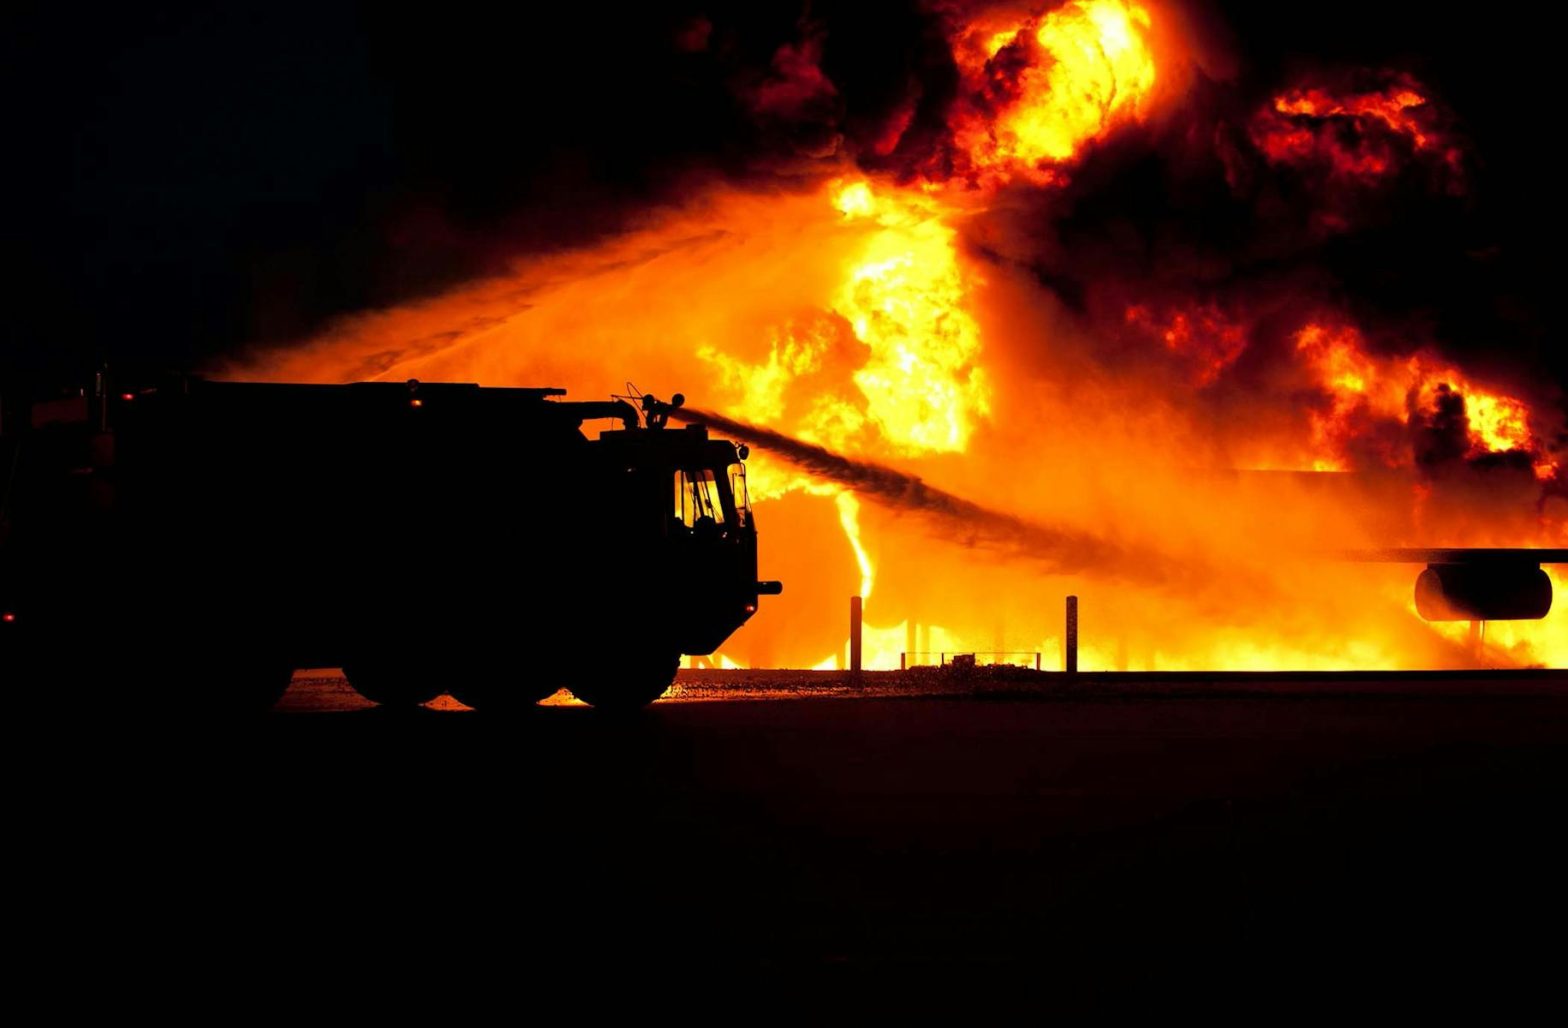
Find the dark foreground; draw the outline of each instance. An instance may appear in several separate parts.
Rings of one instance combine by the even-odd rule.
[[[1560,1010],[1568,910],[1568,674],[1400,682],[1400,689],[1171,690],[1151,698],[1121,692],[667,702],[622,719],[579,707],[544,707],[511,721],[466,712],[358,710],[329,684],[297,685],[276,714],[251,725],[192,726],[157,717],[150,727],[67,729],[20,778],[21,926],[41,981],[91,986],[131,1007],[218,991],[261,1007],[318,984],[359,993],[357,1004],[435,995],[444,1010],[479,992],[509,994],[515,1016],[568,984],[583,1008],[628,1005],[648,1013],[748,1020],[805,1005],[823,1015],[1019,1008],[1352,1012]]]

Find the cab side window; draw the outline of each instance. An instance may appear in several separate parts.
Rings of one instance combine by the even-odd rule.
[[[726,519],[716,476],[712,470],[701,469],[697,470],[676,470],[674,477],[674,519],[688,528],[695,528],[703,518],[716,525],[722,525]]]

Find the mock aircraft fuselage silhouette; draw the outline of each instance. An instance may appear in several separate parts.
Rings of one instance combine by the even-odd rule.
[[[12,411],[0,480],[6,503],[0,511],[0,643],[9,675],[64,683],[100,699],[121,698],[156,682],[222,704],[270,705],[298,667],[343,667],[355,689],[382,704],[415,705],[446,691],[481,709],[528,705],[564,686],[594,705],[625,706],[649,703],[672,682],[681,654],[709,654],[753,615],[760,595],[779,592],[779,583],[757,581],[757,531],[745,494],[744,447],[710,438],[703,427],[665,428],[672,403],[560,402],[560,389],[516,389],[416,382],[321,385],[221,382],[181,377],[146,388],[116,387]],[[590,439],[583,424],[606,417],[620,423]]]

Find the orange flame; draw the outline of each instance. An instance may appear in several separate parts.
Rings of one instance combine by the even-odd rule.
[[[1271,163],[1303,166],[1320,165],[1339,178],[1372,181],[1400,170],[1408,153],[1433,155],[1453,177],[1449,188],[1456,188],[1463,158],[1461,147],[1451,142],[1438,124],[1438,115],[1421,86],[1407,76],[1398,76],[1382,88],[1335,91],[1316,86],[1292,88],[1274,98],[1273,103],[1254,117],[1250,129],[1253,141]]]
[[[864,599],[870,599],[874,582],[874,568],[861,539],[859,519],[860,508],[859,501],[851,491],[844,491],[837,494],[835,501],[843,530],[854,552],[860,573],[860,585],[858,594]]]
[[[1361,333],[1352,326],[1310,323],[1296,334],[1296,350],[1306,361],[1331,401],[1328,409],[1311,412],[1312,437],[1317,451],[1313,467],[1319,470],[1347,469],[1346,443],[1362,435],[1366,418],[1392,420],[1408,425],[1416,417],[1433,415],[1446,397],[1456,397],[1462,402],[1469,456],[1511,452],[1541,453],[1542,448],[1529,426],[1529,406],[1515,398],[1486,391],[1472,383],[1456,369],[1423,350],[1405,357],[1382,358],[1367,354]],[[1533,467],[1542,480],[1555,474],[1556,464],[1548,458],[1539,458]],[[1392,453],[1385,460],[1392,465],[1404,462]]]
[[[1125,321],[1132,328],[1158,338],[1167,350],[1191,362],[1193,383],[1201,387],[1213,384],[1225,370],[1239,358],[1248,345],[1247,328],[1241,321],[1230,317],[1214,303],[1192,305],[1188,308],[1171,311],[1162,317],[1155,314],[1147,304],[1133,304],[1126,308]]]
[[[955,124],[955,141],[980,182],[1003,182],[1017,177],[1045,184],[1057,180],[1055,167],[1078,156],[1085,144],[1121,125],[1144,118],[1158,76],[1151,35],[1152,20],[1148,7],[1125,0],[1073,0],[1043,16],[1000,28],[984,20],[971,26],[954,51],[961,70],[976,91],[977,103]]]
[[[978,326],[966,307],[969,291],[982,283],[974,273],[960,270],[954,231],[933,199],[916,192],[878,193],[865,178],[830,182],[825,197],[844,225],[854,227],[856,243],[845,255],[836,287],[825,302],[829,308],[768,329],[770,344],[766,363],[747,363],[710,344],[699,348],[697,355],[721,368],[726,383],[743,393],[748,418],[766,424],[778,424],[785,408],[785,394],[796,381],[820,371],[833,350],[849,344],[864,354],[852,375],[857,397],[815,395],[809,412],[789,427],[804,439],[842,448],[871,434],[893,453],[962,452],[976,425],[990,413],[990,385],[979,363],[981,348]]]
[[[919,197],[883,198],[873,195],[867,182],[861,180],[836,188],[835,205],[847,219],[873,219],[878,226],[834,298],[834,308],[850,321],[856,336],[870,348],[870,359],[855,375],[855,381],[867,399],[867,413],[899,450],[906,452],[963,451],[976,421],[989,412],[989,387],[977,361],[981,350],[978,326],[964,304],[969,290],[979,284],[973,273],[966,277],[959,272],[953,231],[929,201]]]

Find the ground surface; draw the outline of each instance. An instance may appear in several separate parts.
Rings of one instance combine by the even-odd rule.
[[[843,988],[878,1012],[967,1012],[983,1007],[1287,1010],[1522,1010],[1561,998],[1568,865],[1568,672],[1481,676],[1180,676],[914,685],[900,695],[883,679],[863,698],[846,679],[748,682],[744,676],[684,675],[682,695],[629,718],[563,705],[504,720],[460,709],[394,713],[366,707],[335,677],[300,675],[276,712],[256,723],[201,725],[155,709],[150,726],[63,726],[20,777],[22,850],[37,863],[19,879],[43,905],[33,933],[44,954],[90,945],[171,962],[172,972],[252,987],[250,962],[228,958],[257,939],[278,940],[268,982],[372,980],[410,989],[422,981],[506,986],[586,972],[609,986],[652,973],[692,1011],[730,989],[771,1011]],[[788,987],[747,992],[760,977]]]

